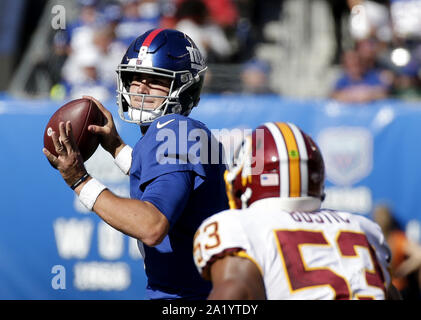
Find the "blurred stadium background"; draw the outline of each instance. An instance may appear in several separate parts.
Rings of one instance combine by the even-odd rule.
[[[421,138],[421,0],[202,0],[1,0],[0,7],[0,140],[4,145],[0,157],[0,176],[3,181],[0,187],[0,299],[144,299],[145,277],[142,260],[135,241],[110,228],[93,214],[86,211],[50,166],[41,151],[44,127],[55,110],[69,100],[86,95],[97,97],[114,114],[120,133],[128,143],[134,144],[140,135],[138,129],[119,120],[115,101],[116,67],[130,42],[145,31],[155,27],[176,28],[189,34],[205,54],[209,67],[201,103],[191,116],[205,122],[224,141],[231,141],[241,129],[250,129],[265,121],[292,121],[315,137],[324,154],[327,168],[327,196],[324,206],[364,214],[380,223],[393,252],[392,269],[395,283],[406,299],[420,299],[421,271],[421,218],[418,200],[421,180],[419,142]],[[128,196],[128,179],[120,174],[109,156],[100,148],[87,163],[88,171],[108,185],[117,194]]]

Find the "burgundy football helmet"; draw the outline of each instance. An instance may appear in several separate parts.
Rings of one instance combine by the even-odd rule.
[[[311,138],[294,124],[279,122],[268,122],[255,129],[251,135],[245,138],[240,146],[236,151],[229,169],[225,174],[228,195],[231,209],[246,208],[255,201],[266,198],[305,198],[311,197],[324,200],[324,162],[319,148]]]

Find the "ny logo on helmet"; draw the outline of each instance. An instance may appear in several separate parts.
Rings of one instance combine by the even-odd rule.
[[[204,61],[202,56],[200,52],[197,48],[190,47],[186,47],[190,55],[191,64],[191,68],[200,70],[203,69]]]

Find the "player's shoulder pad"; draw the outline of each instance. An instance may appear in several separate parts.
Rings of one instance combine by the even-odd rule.
[[[370,219],[366,217],[359,214],[353,214],[353,219],[357,220],[360,226],[364,231],[366,233],[373,234],[371,235],[381,236],[383,235],[382,231],[380,227],[377,223]]]
[[[386,261],[390,262],[391,256],[391,252],[381,228],[376,222],[368,218],[361,215],[355,214],[354,217],[358,221],[360,226],[367,238],[370,244],[376,248],[377,255],[382,255]]]
[[[189,162],[194,158],[193,162],[203,164],[202,158],[196,158],[197,153],[196,149],[206,148],[202,150],[208,150],[212,140],[212,135],[209,129],[201,122],[185,116],[177,114],[170,114],[158,118],[151,124],[144,138],[143,144],[147,144],[146,150],[152,150],[149,152],[156,154],[153,149],[157,149],[158,154],[165,153],[170,153],[163,158],[176,156],[176,158]],[[200,157],[210,156],[208,152],[200,152]],[[190,156],[186,155],[194,149],[196,153],[192,152]],[[207,161],[210,159],[203,158]]]
[[[205,279],[209,279],[209,267],[215,259],[240,251],[250,252],[250,246],[241,224],[241,214],[240,210],[227,210],[216,214],[204,220],[196,232],[194,237],[193,254],[195,264],[199,272]]]
[[[211,223],[215,221],[235,221],[238,219],[238,215],[241,214],[241,210],[233,209],[228,209],[212,215],[205,219],[201,224],[200,228],[205,225],[209,223]]]
[[[204,244],[208,243],[209,238],[213,238],[213,234],[218,234],[219,241],[221,242],[219,248],[215,247],[215,251],[211,250],[213,254],[222,249],[222,251],[231,247],[237,247],[246,246],[248,242],[243,229],[241,222],[242,213],[241,210],[226,210],[213,215],[204,220],[196,232],[195,243],[201,242]]]

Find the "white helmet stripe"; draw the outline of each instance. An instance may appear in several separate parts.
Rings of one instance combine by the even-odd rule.
[[[280,131],[277,126],[273,123],[268,122],[268,123],[263,124],[268,128],[272,135],[275,141],[278,152],[279,157],[280,173],[280,197],[289,197],[289,165],[287,147],[283,137]],[[281,159],[285,160],[287,161],[281,161]]]
[[[303,197],[307,196],[308,188],[308,169],[307,165],[308,157],[306,146],[304,140],[304,138],[301,132],[295,125],[291,123],[287,123],[291,129],[295,137],[297,144],[300,157],[300,166],[301,188],[301,192],[300,196]]]

